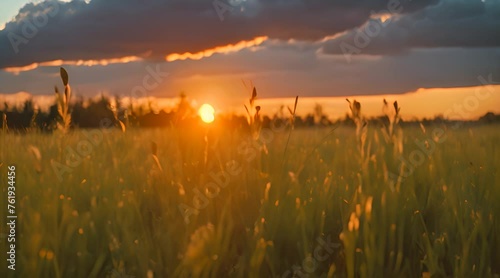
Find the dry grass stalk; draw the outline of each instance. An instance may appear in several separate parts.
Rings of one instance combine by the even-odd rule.
[[[7,116],[5,112],[3,113],[2,114],[2,130],[3,132],[7,132],[8,130],[7,120]]]
[[[42,171],[42,158],[41,153],[38,147],[31,145],[28,146],[28,151],[33,155],[34,159],[34,164],[35,170],[39,173],[43,172]]]
[[[69,77],[67,71],[61,67],[60,70],[60,75],[62,80],[65,87],[64,94],[61,94],[56,85],[55,89],[57,105],[58,115],[59,113],[59,119],[57,123],[57,129],[62,131],[63,133],[67,133],[70,127],[71,121],[71,114],[69,111],[69,104],[71,96],[71,88],[69,84]]]
[[[252,137],[255,141],[259,138],[261,129],[262,127],[262,121],[260,115],[261,107],[259,106],[255,106],[255,101],[257,97],[257,92],[255,87],[253,87],[251,97],[249,100],[249,106],[248,108],[245,104],[244,106],[246,110],[248,122],[251,130]]]
[[[157,149],[158,151],[157,143],[153,141],[151,144],[151,151],[152,157],[155,163],[160,171],[163,172],[163,170],[159,160],[157,156]]]
[[[355,100],[352,102],[348,99],[345,100],[349,103],[349,108],[350,108],[353,120],[356,126],[356,135],[362,163],[366,165],[369,159],[369,154],[370,144],[366,145],[367,138],[368,132],[368,123],[362,115],[361,112],[361,103]]]
[[[401,119],[400,114],[401,107],[399,107],[398,102],[394,101],[392,105],[393,109],[390,108],[388,103],[385,98],[383,101],[384,104],[383,109],[384,113],[387,118],[389,122],[388,126],[382,127],[382,133],[386,141],[387,142],[393,144],[394,150],[394,156],[402,155],[403,150],[403,136],[401,127],[398,125]]]

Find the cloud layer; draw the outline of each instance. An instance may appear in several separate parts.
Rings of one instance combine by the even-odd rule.
[[[191,96],[211,102],[217,101],[217,97],[227,99],[244,92],[241,79],[251,80],[259,89],[259,97],[310,96],[337,96],[399,94],[423,88],[467,87],[479,85],[478,76],[491,76],[496,82],[500,81],[500,45],[499,40],[500,0],[443,0],[437,1],[357,0],[214,0],[133,0],[102,0],[62,2],[48,0],[39,4],[28,4],[22,8],[14,21],[8,23],[0,36],[0,93],[30,92],[37,95],[52,94],[53,85],[60,83],[57,67],[63,65],[69,70],[76,95],[91,96],[105,92],[114,95],[130,95],[137,86],[141,86],[148,73],[147,69],[159,67],[170,75],[146,94],[154,96],[175,96],[181,91],[185,91]],[[369,37],[360,46],[356,36],[360,31]],[[22,39],[17,38],[18,54],[10,42],[15,34]],[[348,53],[357,55],[343,55],[342,45],[349,45]],[[372,27],[377,24],[382,27],[377,31]]]
[[[371,19],[360,28],[356,28],[325,42],[322,51],[327,54],[372,54],[383,55],[398,54],[417,48],[462,47],[500,47],[500,1],[494,0],[464,0],[460,1],[454,0],[443,0],[435,5],[431,5],[413,13],[401,15],[394,15],[383,23],[381,19]]]
[[[26,66],[31,64],[56,60],[98,60],[131,56],[138,56],[153,59],[160,59],[170,54],[195,53],[210,49],[253,39],[257,37],[266,36],[272,39],[315,41],[361,25],[370,17],[371,13],[383,10],[397,0],[358,1],[346,0],[323,1],[317,0],[234,0],[163,0],[94,0],[88,3],[78,0],[66,3],[50,0],[41,3],[25,5],[19,12],[14,21],[7,23],[4,30],[0,31],[0,68]],[[431,0],[418,1],[402,0],[403,13],[418,10],[435,1]]]

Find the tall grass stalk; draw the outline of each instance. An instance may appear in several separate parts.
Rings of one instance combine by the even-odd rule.
[[[60,70],[60,74],[64,87],[64,94],[61,94],[57,86],[55,86],[55,92],[56,96],[57,108],[59,118],[57,122],[57,129],[63,132],[64,134],[68,132],[71,124],[71,114],[69,110],[69,104],[71,96],[71,88],[69,84],[69,77],[67,71],[61,67]]]

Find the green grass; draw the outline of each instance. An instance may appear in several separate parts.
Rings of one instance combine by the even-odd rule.
[[[292,277],[293,270],[299,268],[298,277],[327,277],[500,277],[500,178],[497,171],[500,167],[500,134],[497,126],[446,128],[444,142],[435,144],[435,150],[398,185],[387,172],[398,173],[399,161],[376,127],[369,127],[367,143],[370,147],[365,164],[361,159],[354,129],[341,127],[328,136],[328,129],[294,129],[285,154],[288,130],[271,133],[267,144],[253,143],[251,136],[240,131],[218,129],[213,126],[205,144],[205,128],[187,130],[165,129],[128,129],[126,133],[117,130],[104,133],[103,138],[79,164],[59,180],[51,165],[51,160],[65,164],[66,147],[77,151],[78,143],[87,139],[81,130],[51,135],[32,133],[24,135],[1,134],[2,222],[6,221],[6,181],[7,165],[16,164],[17,258],[16,272],[8,270],[5,261],[6,239],[1,240],[0,277],[283,277]],[[210,173],[217,173],[228,167],[241,171],[231,176],[225,188],[210,187],[208,193],[218,196],[201,200],[201,209],[186,222],[178,207],[182,204],[193,208],[194,191],[205,193],[205,185],[213,180]],[[414,139],[431,143],[432,125],[425,134],[418,128],[404,128],[403,155],[406,159],[417,149]],[[28,146],[35,146],[41,152],[41,161],[37,160]],[[157,155],[152,155],[152,141],[157,144]],[[6,234],[6,225],[1,225],[0,232]]]

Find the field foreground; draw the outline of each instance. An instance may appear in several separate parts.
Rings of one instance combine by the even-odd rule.
[[[65,135],[29,133],[24,135],[0,134],[0,170],[2,179],[1,220],[6,220],[7,166],[16,165],[16,271],[7,270],[7,225],[2,225],[0,277],[500,277],[500,176],[500,133],[497,125],[470,127],[433,126],[405,128],[400,135],[401,141],[387,140],[379,130],[371,126],[365,137],[357,136],[354,128],[341,127],[332,132],[325,128],[296,129],[280,128],[262,130],[258,140],[242,131],[219,129],[214,126],[189,129],[130,129],[123,133],[117,130],[75,130]]]

